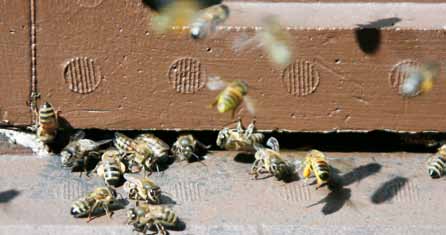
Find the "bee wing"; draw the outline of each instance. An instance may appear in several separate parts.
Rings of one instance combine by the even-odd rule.
[[[129,182],[132,183],[133,183],[139,186],[139,187],[143,187],[141,180],[141,177],[138,177],[138,176],[134,174],[129,174],[127,173],[123,175],[124,179]]]
[[[403,64],[399,66],[400,71],[409,75],[411,74],[418,73],[419,73],[420,69],[419,70],[418,66],[411,64]]]
[[[80,130],[78,131],[74,134],[74,135],[70,137],[70,141],[74,141],[83,139],[84,137],[85,139],[85,132],[81,130]]]
[[[226,82],[223,80],[218,76],[210,76],[208,77],[207,88],[210,90],[220,90],[227,86],[227,82]]]
[[[329,158],[327,159],[328,164],[333,168],[343,173],[349,172],[355,169],[356,165],[353,158]]]
[[[238,53],[243,50],[252,45],[257,41],[257,37],[251,37],[247,35],[249,34],[243,33],[240,36],[235,39],[232,46],[232,50],[237,53]]]
[[[266,145],[272,149],[273,150],[279,152],[280,149],[278,140],[274,137],[270,137],[267,142]]]
[[[255,115],[255,109],[254,100],[249,96],[244,96],[244,102],[247,109],[249,113],[252,113],[250,114]]]

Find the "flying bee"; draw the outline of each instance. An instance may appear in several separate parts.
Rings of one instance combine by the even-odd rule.
[[[140,140],[136,141],[128,137],[123,134],[117,132],[115,135],[114,144],[121,154],[123,154],[129,161],[129,167],[131,172],[134,173],[140,172],[142,170],[151,175],[153,166],[155,166],[157,162],[157,158],[155,158],[153,153],[145,141]]]
[[[414,65],[405,65],[400,69],[408,75],[403,81],[399,88],[400,93],[405,96],[411,97],[420,94],[426,93],[432,90],[434,81],[438,78],[439,75],[440,65],[436,63],[426,63],[418,67]]]
[[[224,113],[232,110],[232,119],[234,116],[236,111],[240,106],[243,102],[249,112],[253,115],[255,114],[255,110],[253,102],[248,95],[248,85],[246,81],[240,80],[235,80],[229,83],[224,81],[218,77],[209,77],[209,80],[207,84],[208,89],[213,90],[222,90],[216,98],[214,102],[209,106],[213,108],[213,107],[217,106],[218,113]]]
[[[156,230],[155,234],[159,234],[166,235],[168,234],[164,227],[165,226],[174,226],[177,222],[177,217],[175,213],[169,208],[163,206],[155,205],[143,204],[145,205],[140,205],[135,208],[129,209],[127,214],[128,220],[128,224],[134,226],[134,230],[147,234],[147,230],[148,230],[154,226]]]
[[[281,26],[279,21],[277,17],[272,15],[261,18],[262,30],[258,31],[254,37],[250,37],[243,35],[235,41],[233,45],[233,49],[237,52],[241,51],[248,46],[256,43],[258,47],[262,47],[263,49],[268,55],[272,63],[280,67],[287,66],[290,62],[293,56],[290,46],[290,37],[287,31]]]
[[[93,215],[97,208],[102,208],[110,219],[112,215],[110,208],[110,204],[114,203],[117,199],[117,195],[115,190],[109,187],[97,187],[95,190],[87,194],[86,196],[79,199],[73,203],[70,212],[74,217],[79,218],[88,215],[87,223],[94,219]]]
[[[197,146],[198,146],[204,149],[208,149],[212,146],[207,146],[202,143],[194,138],[192,135],[188,134],[189,135],[180,135],[172,146],[172,153],[182,161],[183,160],[191,160],[192,157],[197,158],[195,159],[200,160],[200,157],[195,153]]]
[[[128,194],[130,199],[138,201],[141,200],[145,201],[148,203],[160,204],[161,188],[152,181],[147,178],[136,177],[129,174],[123,174],[126,181],[124,184],[124,189]]]
[[[229,16],[230,11],[227,6],[223,4],[212,6],[201,11],[196,18],[192,21],[190,31],[191,35],[193,39],[200,39],[204,38],[211,33],[216,32],[217,26],[223,23]]]
[[[161,8],[159,14],[155,14],[152,18],[152,24],[153,28],[156,32],[163,33],[170,28],[175,27],[173,26],[182,27],[189,26],[195,16],[199,10],[200,6],[196,0],[183,0],[179,1],[173,1],[166,5]]]
[[[58,115],[57,113],[49,102],[45,102],[40,108],[38,114],[38,119],[37,136],[39,140],[45,144],[48,144],[53,142],[57,134],[58,128],[59,128],[58,119]]]
[[[438,152],[429,158],[427,163],[428,171],[429,175],[433,178],[438,178],[445,174],[446,168],[446,145],[442,145],[438,150]]]
[[[73,167],[73,169],[79,167],[83,167],[83,171],[87,171],[87,168],[90,160],[94,159],[98,159],[100,155],[100,150],[99,152],[100,147],[112,141],[110,140],[94,141],[89,139],[85,139],[85,134],[83,131],[79,131],[70,137],[70,141],[67,146],[64,147],[60,153],[62,165],[65,167]]]
[[[303,171],[303,175],[305,179],[308,179],[312,172],[315,176],[317,181],[317,185],[316,189],[320,188],[328,182],[330,174],[330,168],[327,162],[325,155],[321,152],[317,150],[312,150],[306,155],[305,160],[305,167]]]
[[[282,158],[279,152],[279,143],[276,138],[270,137],[268,140],[266,145],[271,148],[266,148],[258,144],[254,145],[257,151],[255,154],[255,160],[252,166],[250,174],[256,179],[258,178],[259,174],[263,174],[267,173],[273,175],[279,180],[284,180],[289,179],[292,175],[294,171],[292,165]]]
[[[261,144],[265,136],[261,133],[257,132],[255,125],[255,120],[252,121],[249,126],[245,129],[243,126],[241,119],[238,119],[236,128],[231,129],[225,126],[218,134],[216,142],[217,146],[224,149],[229,150],[252,152],[256,151],[255,150],[254,145],[257,144]]]
[[[118,150],[107,150],[102,155],[100,164],[98,166],[97,170],[97,174],[101,177],[103,177],[106,184],[107,185],[112,186],[116,186],[121,182],[123,174],[125,173],[126,169],[126,165],[122,162],[120,158],[121,156]]]
[[[169,145],[164,142],[164,141],[152,134],[146,133],[138,136],[135,140],[136,142],[140,142],[141,141],[146,143],[153,153],[154,157],[159,159],[162,158],[168,157],[170,154],[170,149]]]

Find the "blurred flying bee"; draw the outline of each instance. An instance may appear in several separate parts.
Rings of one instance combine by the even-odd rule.
[[[137,142],[145,142],[149,148],[150,148],[153,153],[154,157],[159,159],[162,158],[168,157],[170,154],[170,149],[169,145],[164,142],[164,141],[152,134],[146,133],[138,136],[135,140]]]
[[[126,165],[122,162],[120,158],[121,156],[118,150],[107,150],[102,155],[100,164],[98,166],[97,170],[97,174],[101,177],[103,177],[106,184],[107,185],[112,186],[116,186],[122,181],[122,177],[126,170]]]
[[[87,194],[86,196],[79,199],[73,203],[71,209],[70,214],[77,218],[82,217],[88,215],[87,223],[94,219],[93,215],[97,208],[102,208],[110,219],[112,215],[110,208],[110,204],[114,203],[117,199],[117,195],[115,190],[109,187],[97,187],[94,191]]]
[[[212,6],[203,10],[201,10],[197,17],[192,21],[190,31],[192,38],[197,39],[201,39],[212,33],[216,32],[217,26],[223,23],[229,16],[230,11],[227,6],[223,4]]]
[[[204,149],[208,149],[212,146],[207,146],[202,143],[194,138],[193,136],[189,134],[190,135],[180,135],[172,146],[172,153],[182,161],[183,160],[188,160],[190,161],[192,157],[197,158],[195,159],[200,160],[200,157],[195,153],[197,146],[198,146]]]
[[[128,174],[123,174],[126,181],[124,184],[124,189],[128,194],[130,199],[138,201],[140,200],[145,201],[148,203],[152,203],[159,204],[160,202],[161,190],[159,186],[158,186],[152,181],[147,178],[143,178],[135,176]]]
[[[446,170],[446,145],[442,145],[438,150],[438,152],[429,158],[427,163],[428,171],[429,175],[433,178],[438,178],[444,175]]]
[[[131,172],[134,173],[141,172],[139,171],[143,170],[150,175],[152,172],[153,166],[155,166],[157,162],[157,158],[155,158],[153,153],[145,141],[140,140],[136,141],[120,133],[115,133],[114,145],[124,157],[129,160],[129,167]]]
[[[38,119],[37,136],[39,140],[45,144],[48,144],[53,142],[57,134],[58,128],[59,128],[58,119],[58,115],[57,113],[49,102],[45,102],[40,108],[38,114]]]
[[[70,137],[70,141],[67,146],[64,147],[60,153],[62,165],[65,167],[72,167],[73,169],[78,167],[82,167],[83,171],[87,171],[87,168],[90,160],[95,159],[99,159],[100,155],[99,149],[104,145],[112,141],[110,140],[94,141],[89,139],[85,139],[85,134],[83,131],[79,131]]]
[[[216,142],[217,146],[224,149],[229,150],[252,152],[256,151],[255,150],[254,145],[257,144],[261,144],[265,136],[261,133],[258,133],[255,126],[255,120],[253,120],[249,126],[245,129],[243,126],[241,119],[238,119],[236,128],[231,129],[225,126],[218,134]]]
[[[179,1],[172,1],[168,4],[164,6],[160,9],[159,14],[154,14],[152,18],[152,24],[153,28],[156,32],[163,33],[167,30],[173,27],[182,27],[189,26],[195,16],[199,10],[200,6],[196,0],[183,0]]]
[[[255,144],[256,151],[255,156],[255,160],[252,166],[250,174],[255,176],[254,177],[256,180],[260,174],[270,174],[275,177],[279,180],[284,180],[289,179],[292,175],[294,171],[292,165],[282,158],[279,152],[279,143],[276,138],[270,137],[268,140],[266,145],[271,148],[266,148],[259,144]]]
[[[147,230],[152,229],[153,225],[156,230],[155,234],[159,234],[166,235],[168,234],[164,227],[165,226],[174,226],[177,222],[177,217],[173,211],[173,210],[163,206],[155,205],[143,204],[145,205],[140,205],[135,208],[129,209],[127,214],[128,218],[128,224],[134,226],[134,230],[142,233],[147,235]]]
[[[321,152],[317,150],[312,150],[306,155],[305,160],[305,167],[303,171],[303,175],[305,179],[308,179],[310,176],[312,172],[316,178],[317,182],[317,186],[316,189],[320,188],[328,182],[330,174],[330,168],[327,162],[325,155]]]
[[[217,106],[218,113],[224,113],[229,111],[233,111],[231,117],[233,118],[236,111],[239,107],[242,102],[246,105],[247,110],[253,115],[255,114],[255,109],[252,101],[248,95],[248,85],[246,81],[240,80],[235,80],[230,83],[224,81],[218,77],[209,77],[209,82],[208,80],[207,86],[209,90],[222,90],[216,98],[214,102],[209,106],[213,108],[213,107]]]
[[[400,93],[405,96],[411,97],[420,94],[426,93],[432,90],[434,82],[438,77],[440,69],[440,65],[436,63],[426,63],[418,67],[414,65],[402,65],[401,71],[406,72],[407,76],[403,81],[399,88]]]
[[[287,31],[281,26],[279,21],[276,16],[267,16],[261,19],[262,30],[258,31],[254,37],[249,37],[245,35],[241,37],[234,42],[233,49],[237,52],[241,51],[248,46],[252,44],[257,44],[258,47],[262,47],[269,57],[272,62],[280,67],[287,66],[290,62],[292,58],[292,52],[289,45],[290,37]]]

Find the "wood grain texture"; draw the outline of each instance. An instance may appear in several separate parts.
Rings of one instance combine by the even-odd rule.
[[[295,65],[286,71],[272,66],[263,50],[252,48],[236,54],[232,49],[233,43],[243,32],[253,36],[254,27],[241,28],[226,26],[215,37],[198,42],[189,38],[186,30],[159,35],[150,30],[150,10],[139,1],[107,1],[92,7],[82,6],[79,1],[59,0],[56,4],[40,0],[38,10],[38,58],[39,90],[42,95],[41,102],[49,100],[73,126],[81,128],[130,129],[219,129],[230,120],[230,114],[219,115],[215,110],[206,108],[218,94],[192,83],[205,80],[207,76],[217,75],[226,80],[241,79],[247,80],[251,87],[250,94],[256,103],[258,128],[266,130],[315,131],[387,129],[401,131],[443,131],[446,127],[446,120],[442,118],[446,113],[445,83],[440,81],[428,95],[405,99],[392,87],[390,79],[394,66],[402,61],[409,60],[421,61],[438,60],[445,66],[444,61],[446,54],[446,32],[441,29],[398,29],[393,28],[359,32],[352,28],[339,29],[323,28],[304,29],[290,28]],[[64,77],[65,66],[76,57],[89,57],[101,71],[101,81],[94,91],[87,93],[77,93],[70,90],[70,84]],[[247,122],[250,118],[244,108],[240,113]],[[185,58],[188,63],[178,63],[178,67],[172,67],[177,61]],[[180,92],[183,85],[194,92]],[[358,45],[365,35],[367,40],[366,45]],[[176,84],[169,74],[175,74]],[[443,70],[440,79],[445,80]],[[291,73],[284,80],[284,74]],[[293,87],[290,94],[288,86]]]
[[[0,101],[0,124],[3,123],[19,125],[30,124],[31,118],[29,108],[26,103],[30,93],[30,43],[29,26],[30,24],[29,1],[0,1],[0,92],[1,96]]]

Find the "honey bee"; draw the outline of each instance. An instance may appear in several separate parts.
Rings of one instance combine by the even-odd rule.
[[[93,215],[97,208],[102,208],[105,212],[108,217],[111,218],[112,212],[110,209],[110,204],[114,203],[117,199],[117,195],[115,190],[109,187],[97,187],[95,190],[87,194],[86,196],[79,199],[73,203],[70,212],[74,217],[79,218],[88,215],[87,223],[94,219]]]
[[[181,160],[191,160],[192,157],[197,158],[195,159],[200,160],[200,157],[195,153],[196,149],[197,145],[198,146],[204,149],[208,149],[212,146],[207,146],[202,143],[194,138],[193,136],[189,134],[190,135],[180,135],[172,146],[172,153]]]
[[[426,93],[432,90],[434,81],[438,78],[439,75],[440,65],[436,63],[426,63],[418,67],[411,65],[405,65],[400,69],[404,72],[408,74],[407,78],[403,81],[399,88],[402,95],[410,97],[420,94]]]
[[[172,1],[168,4],[161,8],[159,14],[155,14],[152,18],[152,24],[153,28],[156,32],[163,33],[170,28],[175,27],[173,26],[182,27],[189,26],[195,16],[199,10],[200,6],[196,0],[183,0],[179,1]]]
[[[164,142],[164,141],[152,134],[146,133],[138,136],[135,140],[137,142],[141,142],[141,141],[146,143],[153,153],[154,157],[159,159],[162,158],[168,157],[170,154],[170,149],[169,145]]]
[[[240,80],[235,80],[230,83],[227,83],[218,77],[209,77],[209,80],[207,84],[208,89],[213,90],[222,90],[216,98],[214,102],[209,106],[213,108],[213,107],[217,106],[218,113],[224,113],[229,111],[233,111],[231,117],[233,118],[236,111],[243,102],[249,112],[253,115],[255,114],[255,110],[253,102],[248,95],[248,85],[246,81]]]
[[[429,158],[427,163],[428,171],[429,175],[433,178],[439,178],[445,174],[446,168],[446,145],[442,145],[438,150],[438,152]]]
[[[196,18],[192,21],[190,31],[191,35],[193,39],[200,39],[205,38],[209,34],[214,32],[217,30],[217,26],[223,23],[229,16],[230,11],[227,6],[223,4],[212,6],[201,11]]]
[[[250,174],[255,176],[254,177],[256,180],[260,174],[270,174],[274,176],[279,180],[285,180],[292,176],[293,172],[293,167],[286,160],[282,158],[279,152],[279,143],[276,138],[270,137],[268,140],[266,145],[271,148],[266,148],[259,144],[254,144],[257,151],[255,154],[255,160],[252,166]]]
[[[317,181],[317,185],[316,189],[320,188],[328,182],[330,174],[330,168],[327,162],[325,155],[321,152],[317,150],[312,150],[306,155],[305,160],[305,167],[303,171],[303,175],[305,179],[308,179],[312,172],[315,176]]]
[[[126,181],[124,184],[124,190],[129,194],[129,198],[137,201],[142,200],[148,203],[152,203],[159,204],[160,202],[161,190],[159,186],[158,186],[152,181],[147,178],[142,178],[130,175],[131,174],[123,174]]]
[[[48,144],[53,142],[57,134],[59,126],[58,121],[58,115],[57,113],[49,102],[46,102],[39,108],[38,119],[37,136],[39,140],[45,144]]]
[[[129,161],[129,167],[131,172],[134,173],[141,172],[139,171],[144,170],[146,174],[151,174],[153,166],[155,166],[157,162],[157,158],[155,158],[153,153],[145,141],[139,140],[141,141],[136,141],[128,137],[123,134],[117,132],[115,135],[114,144],[121,154],[123,154]]]
[[[228,150],[242,151],[251,152],[255,152],[254,144],[261,144],[265,136],[261,133],[258,133],[255,126],[255,120],[253,120],[249,126],[245,129],[243,126],[241,119],[238,119],[236,128],[232,129],[225,127],[219,132],[217,137],[216,144],[221,148]]]
[[[125,173],[126,169],[126,165],[122,162],[120,158],[121,156],[117,150],[107,150],[102,155],[100,164],[98,166],[97,170],[97,174],[101,177],[103,177],[106,184],[107,185],[112,186],[116,186],[121,182],[123,174]]]
[[[83,131],[79,131],[73,135],[70,139],[70,141],[67,146],[64,147],[60,153],[62,165],[65,167],[83,167],[83,171],[87,171],[88,164],[91,159],[99,158],[100,154],[100,147],[112,141],[110,140],[94,141],[89,139],[85,139],[85,134]]]
[[[145,205],[140,205],[135,208],[129,209],[127,214],[128,220],[128,224],[134,226],[134,230],[147,234],[147,230],[154,226],[156,230],[155,234],[159,234],[166,235],[168,234],[164,227],[165,226],[174,226],[177,222],[177,217],[173,211],[173,210],[163,206],[155,205],[143,204]]]
[[[263,17],[261,21],[262,26],[262,30],[258,31],[255,36],[251,38],[247,36],[241,37],[234,42],[233,48],[237,53],[249,45],[253,44],[257,44],[258,46],[263,48],[268,55],[273,64],[277,65],[280,67],[287,66],[290,62],[293,56],[292,52],[289,45],[290,37],[287,31],[281,26],[279,21],[276,16],[268,15],[270,16]]]

